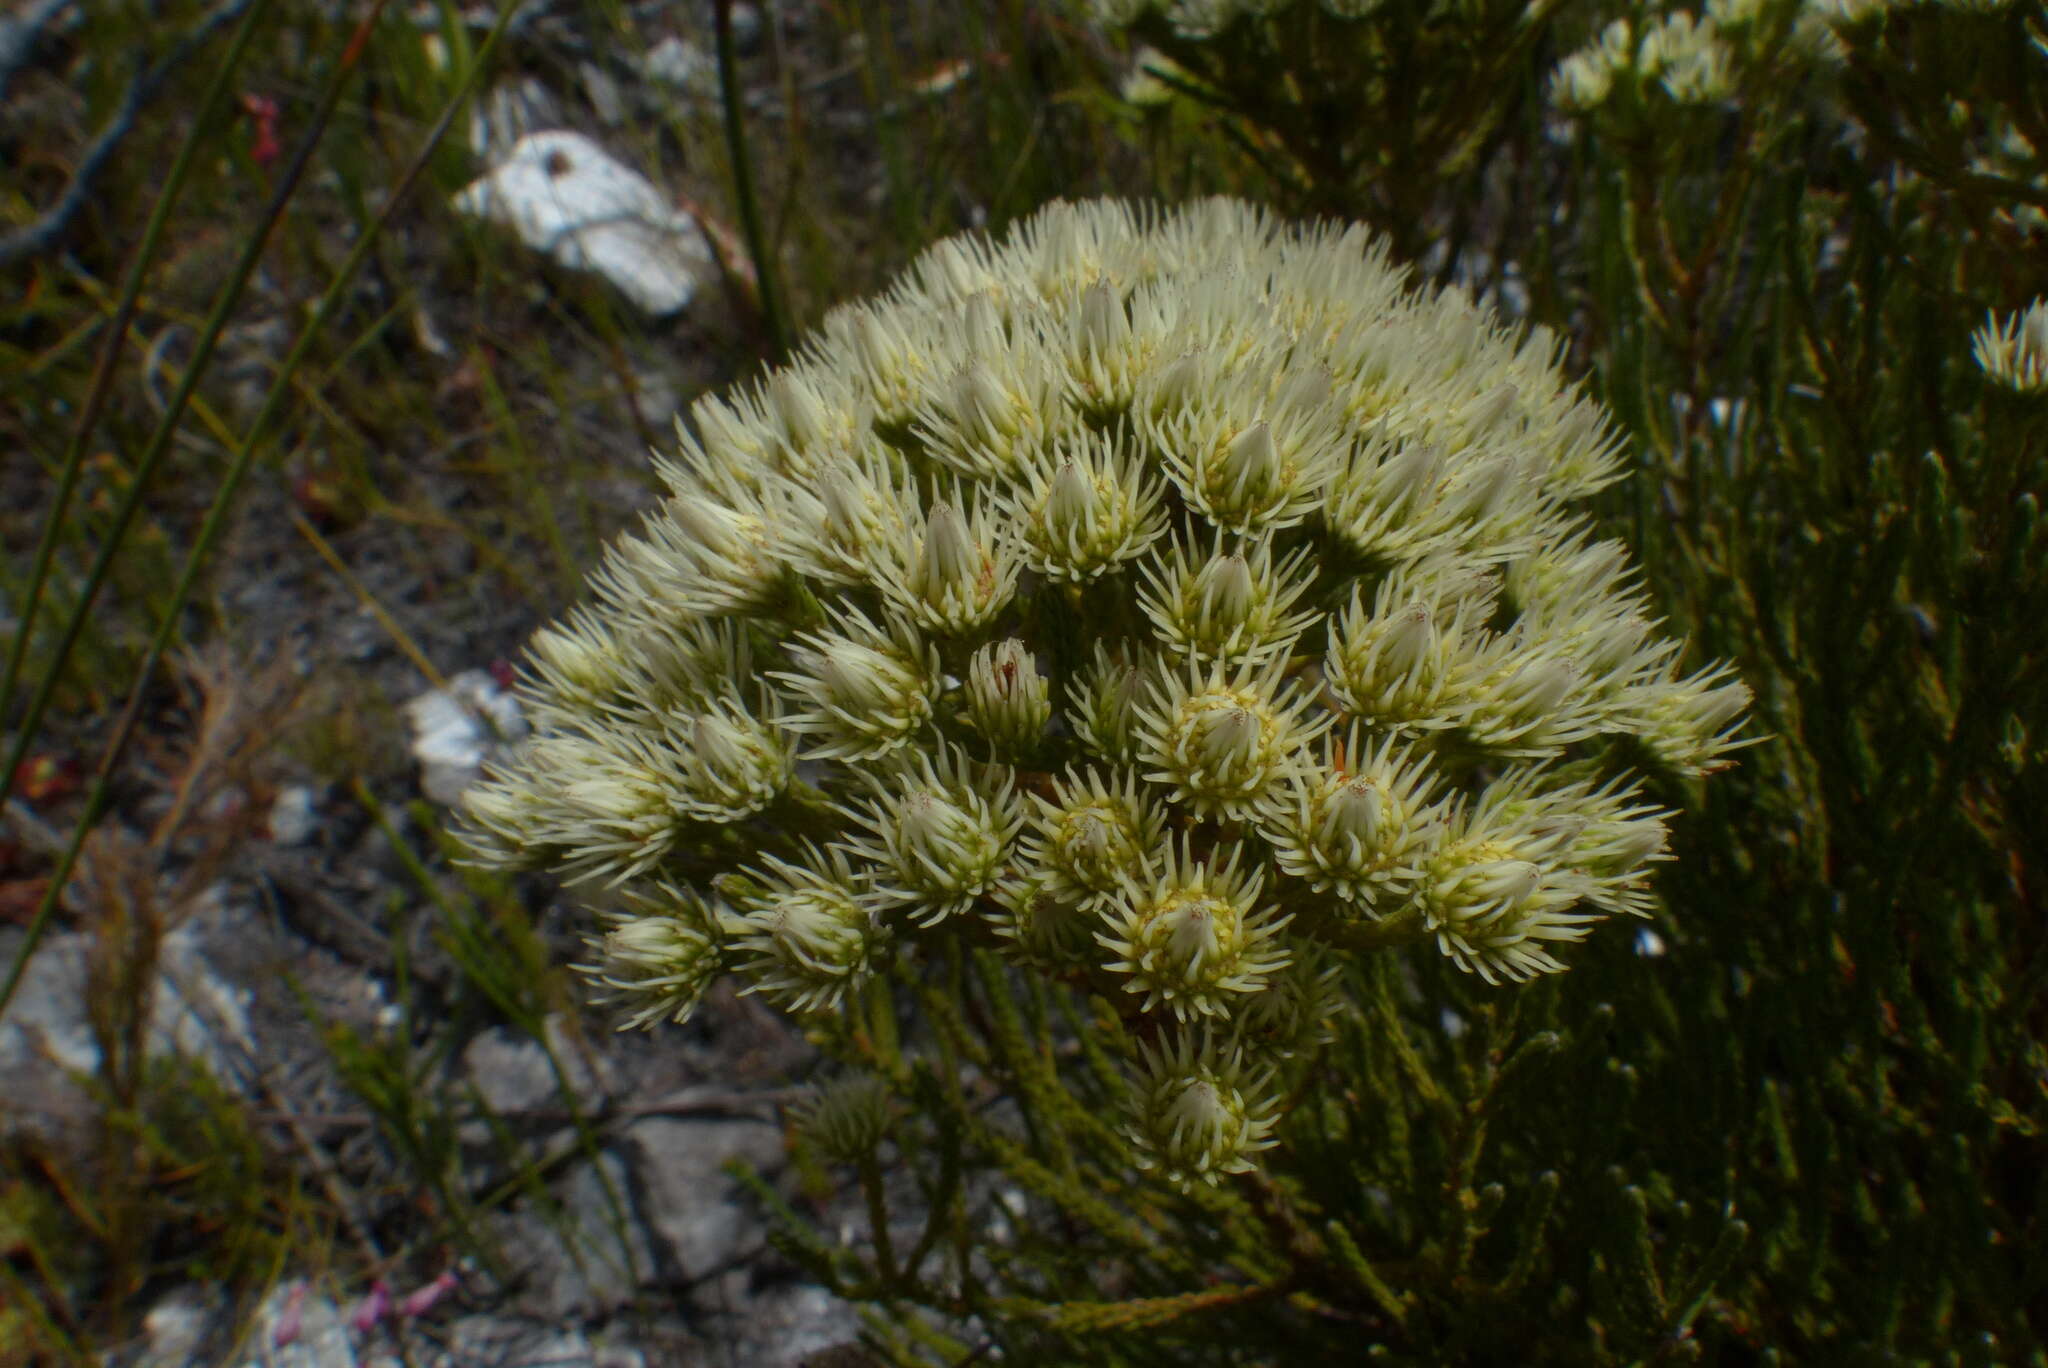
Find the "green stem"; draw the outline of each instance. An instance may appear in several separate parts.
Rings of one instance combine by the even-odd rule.
[[[771,361],[779,364],[787,354],[787,339],[771,253],[761,219],[744,128],[744,109],[739,83],[732,22],[733,0],[714,0],[714,25],[724,126],[738,209],[753,265],[761,312],[769,334]]]
[[[68,883],[86,839],[110,800],[112,776],[136,723],[148,683],[176,631],[176,625],[251,464],[258,440],[277,414],[307,353],[338,307],[346,291],[466,101],[475,82],[518,6],[507,2],[462,85],[447,105],[415,158],[392,189],[378,217],[358,239],[276,374],[262,407],[235,452],[183,566],[120,717],[109,738],[73,834],[50,877],[45,893],[0,985],[0,1011],[3,1015]],[[304,141],[274,199],[263,229],[257,235],[205,336],[210,341],[274,227],[325,128],[387,2],[377,0],[352,36]],[[160,432],[168,432],[203,370],[209,345],[196,352]],[[131,490],[138,493],[147,479],[147,465],[138,472]],[[119,542],[117,532],[110,534],[109,549]],[[10,774],[18,763],[18,757],[7,762]],[[80,602],[81,616],[90,599]]]
[[[1411,905],[1383,919],[1369,922],[1341,921],[1331,918],[1307,920],[1303,927],[1304,932],[1329,945],[1346,950],[1372,952],[1413,944],[1426,938],[1429,934],[1420,907]]]
[[[108,333],[62,465],[58,485],[39,540],[14,639],[0,683],[0,713],[12,702],[47,585],[48,576],[80,473],[87,442],[108,397],[120,350],[137,308],[144,279],[203,138],[223,102],[267,4],[255,2],[245,12],[202,102],[199,114],[181,144],[128,268]],[[4,804],[77,632],[68,629],[64,644],[58,648],[34,703],[26,712],[4,768],[0,768],[0,806]],[[98,581],[91,580],[71,622],[81,625]],[[119,525],[103,545],[101,560],[107,560],[119,544]],[[139,489],[148,473],[139,468],[130,489]]]

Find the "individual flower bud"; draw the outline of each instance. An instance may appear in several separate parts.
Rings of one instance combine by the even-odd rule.
[[[1164,455],[1170,476],[1190,504],[1218,526],[1247,536],[1264,534],[1299,523],[1316,505],[1341,453],[1332,433],[1319,424],[1289,424],[1285,430],[1265,418],[1234,429],[1209,417],[1155,423],[1152,438]]]
[[[572,883],[600,877],[611,885],[654,869],[673,851],[687,820],[677,805],[682,796],[658,755],[658,739],[637,728],[615,727],[593,737],[559,736],[536,738],[525,757],[529,773],[548,774],[554,786],[536,824],[536,839],[566,850],[562,872]]]
[[[1613,89],[1615,78],[1615,68],[1601,49],[1596,48],[1572,53],[1559,63],[1550,80],[1550,98],[1557,108],[1567,114],[1580,115],[1591,113],[1606,102]]]
[[[673,787],[672,807],[685,819],[713,823],[734,823],[767,807],[790,783],[794,767],[793,747],[778,730],[750,716],[737,702],[725,698],[704,712],[669,719],[669,733],[676,743],[655,752],[661,768]]]
[[[565,621],[539,630],[529,642],[529,679],[539,696],[533,700],[536,708],[557,710],[564,718],[590,714],[614,700],[627,680],[627,654],[602,620],[585,606],[573,610]]]
[[[1055,785],[1052,799],[1031,795],[1037,811],[1034,825],[1020,845],[1024,864],[1042,875],[1044,886],[1058,899],[1092,909],[1115,899],[1129,882],[1149,877],[1154,852],[1160,848],[1165,827],[1163,814],[1142,794],[1135,779],[1126,775],[1121,785],[1103,780],[1095,771],[1070,772]]]
[[[1585,901],[1610,913],[1648,916],[1653,908],[1647,882],[1651,864],[1673,858],[1667,848],[1671,811],[1646,804],[1631,804],[1639,790],[1616,781],[1586,795],[1578,805],[1588,818],[1561,858],[1586,881]]]
[[[1659,84],[1666,94],[1678,105],[1701,105],[1714,104],[1727,99],[1733,94],[1735,82],[1732,51],[1720,42],[1703,42],[1674,55],[1661,74]]]
[[[862,887],[840,846],[821,852],[807,844],[803,864],[790,863],[772,855],[763,857],[763,864],[719,881],[739,913],[734,949],[753,955],[741,968],[750,983],[743,993],[762,993],[792,1013],[831,1010],[870,975],[887,934],[876,925]]]
[[[1222,1175],[1252,1171],[1251,1155],[1271,1147],[1276,1105],[1271,1095],[1271,1071],[1255,1072],[1245,1063],[1241,1047],[1203,1032],[1183,1032],[1160,1046],[1141,1045],[1139,1069],[1131,1091],[1132,1121],[1125,1130],[1138,1149],[1137,1164],[1181,1188],[1218,1181]]]
[[[1417,440],[1396,442],[1382,432],[1374,432],[1354,448],[1329,483],[1319,515],[1339,543],[1355,557],[1376,568],[1393,566],[1452,548],[1470,532],[1459,520],[1457,506],[1447,497],[1446,454],[1440,446]]]
[[[1196,352],[1184,352],[1147,376],[1141,384],[1136,403],[1143,416],[1157,424],[1192,409],[1210,379],[1208,371],[1214,360]]]
[[[1484,665],[1482,629],[1478,625],[1492,610],[1491,592],[1472,590],[1466,582],[1433,573],[1433,562],[1421,562],[1389,576],[1377,586],[1370,601],[1359,591],[1332,633],[1323,671],[1344,712],[1370,727],[1421,736],[1464,724]]]
[[[1500,755],[1526,758],[1554,755],[1568,745],[1598,733],[1606,713],[1586,687],[1584,671],[1578,662],[1551,649],[1530,648],[1516,635],[1499,638],[1489,655],[1460,721],[1469,742]]]
[[[988,742],[999,760],[1028,759],[1038,748],[1051,715],[1050,684],[1021,640],[1012,638],[982,647],[971,660],[965,687],[967,720]]]
[[[1388,735],[1375,749],[1363,746],[1355,726],[1345,740],[1328,742],[1320,765],[1298,765],[1262,830],[1282,871],[1306,881],[1316,892],[1330,892],[1364,915],[1377,917],[1408,898],[1444,831],[1445,805],[1433,799],[1437,781],[1427,764],[1413,754],[1413,747]]]
[[[873,400],[858,400],[841,379],[822,372],[787,369],[773,373],[764,388],[765,409],[778,427],[775,462],[782,474],[808,479],[827,466],[830,456],[855,444],[866,427]]]
[[[834,621],[835,631],[800,636],[794,656],[800,670],[769,673],[769,677],[788,685],[808,708],[781,716],[781,726],[818,739],[808,754],[819,759],[861,760],[883,755],[908,743],[931,717],[941,678],[936,651],[917,645],[906,630],[885,631],[854,609],[844,610]]]
[[[1092,665],[1081,674],[1065,716],[1070,727],[1088,750],[1102,759],[1117,763],[1135,762],[1139,754],[1138,711],[1146,694],[1150,672],[1146,661],[1114,658],[1098,641]]]
[[[1049,323],[1073,326],[1074,307],[1085,290],[1105,278],[1105,256],[1126,246],[1132,225],[1132,210],[1119,203],[1110,213],[1092,213],[1082,206],[1056,200],[1020,230],[1010,268],[1052,305]]]
[[[888,1131],[892,1118],[891,1096],[886,1082],[873,1074],[859,1073],[838,1078],[816,1090],[808,1100],[797,1105],[793,1119],[804,1140],[835,1162],[852,1165],[870,1159]]]
[[[981,511],[967,512],[951,499],[941,499],[934,505],[914,543],[907,541],[904,562],[880,585],[894,607],[921,629],[940,635],[955,635],[989,624],[1007,605],[1016,590],[1020,564],[1010,547],[998,539],[991,521]]]
[[[1508,832],[1506,839],[1490,839],[1484,803],[1477,815],[1466,818],[1468,829],[1445,840],[1428,862],[1416,894],[1425,929],[1435,936],[1440,950],[1461,969],[1478,975],[1487,982],[1524,981],[1542,973],[1561,972],[1565,966],[1548,951],[1551,944],[1581,940],[1600,914],[1573,911],[1585,889],[1582,881],[1557,868],[1529,858]]]
[[[1094,435],[1055,448],[1024,469],[1007,502],[1006,512],[1017,526],[1027,564],[1048,578],[1072,582],[1095,580],[1143,553],[1167,526],[1159,478],[1141,474],[1134,454]]]
[[[1168,673],[1138,716],[1142,760],[1156,767],[1145,772],[1145,778],[1170,786],[1172,800],[1199,814],[1243,818],[1256,816],[1305,745],[1328,724],[1328,718],[1305,719],[1308,700],[1284,682],[1285,661],[1279,661],[1259,672],[1247,665],[1227,674],[1224,665]]]
[[[1129,880],[1119,900],[1105,913],[1105,928],[1095,938],[1113,956],[1104,967],[1125,977],[1125,991],[1142,996],[1141,1010],[1149,1012],[1165,1006],[1179,1020],[1230,1014],[1241,996],[1259,992],[1268,977],[1288,964],[1289,953],[1276,937],[1289,920],[1260,905],[1263,872],[1239,873],[1240,847],[1233,845],[1227,858],[1196,861],[1184,839],[1178,848],[1166,843],[1149,878]]]
[[[839,343],[848,360],[866,384],[862,387],[875,403],[877,426],[908,432],[916,405],[930,379],[935,338],[929,320],[913,314],[856,303],[829,315],[825,325],[828,337]]]
[[[1357,1009],[1345,990],[1342,972],[1331,951],[1305,941],[1296,947],[1294,961],[1285,969],[1271,976],[1262,991],[1250,996],[1232,1020],[1236,1039],[1266,1056],[1283,1059],[1319,1049],[1335,1040],[1337,1019]]]
[[[927,450],[945,464],[970,479],[1008,481],[1046,446],[1048,425],[1061,411],[1051,359],[1035,348],[1006,348],[1003,362],[970,346],[965,363],[928,394],[915,427]],[[1000,336],[1000,325],[982,318],[989,306],[971,306],[962,328]]]
[[[487,770],[484,780],[466,786],[458,801],[463,833],[472,862],[482,866],[507,870],[539,869],[562,858],[563,852],[545,837],[549,803],[520,770],[507,771]]]
[[[1683,680],[1657,680],[1632,686],[1622,692],[1619,707],[1643,746],[1662,764],[1679,774],[1697,778],[1728,768],[1733,762],[1724,758],[1728,753],[1756,743],[1760,738],[1737,737],[1753,695],[1745,684],[1729,682],[1726,667],[1711,667]]]
[[[883,449],[869,446],[850,458],[833,463],[819,472],[810,491],[793,499],[797,525],[790,552],[791,562],[802,572],[830,584],[871,584],[896,555],[908,535],[918,500],[898,467],[897,460]]]
[[[781,554],[771,525],[777,520],[773,511],[756,496],[736,491],[721,496],[701,488],[677,493],[647,525],[648,540],[624,539],[614,550],[619,572],[630,579],[623,596],[648,595],[674,612],[721,613],[757,607],[771,601],[782,578]]]
[[[596,953],[596,960],[577,969],[597,986],[611,991],[598,1000],[617,1005],[623,1014],[618,1029],[650,1028],[663,1019],[680,1023],[689,1017],[724,967],[714,919],[695,895],[663,886],[661,893],[670,910],[637,915],[630,913],[613,913],[613,927],[604,937],[587,942]]]
[[[921,288],[942,304],[959,305],[975,296],[1000,291],[1004,285],[995,275],[988,244],[975,238],[963,236],[945,239],[928,248],[913,265],[912,272]]]
[[[906,906],[913,922],[925,928],[962,911],[994,887],[1024,817],[1005,768],[971,766],[955,749],[941,748],[936,759],[930,754],[918,755],[914,767],[895,777],[870,777],[878,796],[863,808],[845,810],[872,834],[851,848],[877,865],[870,896],[878,907]]]
[[[1313,578],[1306,570],[1311,549],[1303,547],[1276,567],[1269,541],[1246,547],[1227,547],[1219,533],[1212,553],[1196,564],[1186,547],[1176,544],[1171,555],[1141,567],[1149,589],[1139,600],[1168,656],[1174,659],[1261,663],[1285,652],[1320,615],[1312,611],[1289,612]]]
[[[1124,300],[1108,281],[1099,279],[1082,293],[1074,314],[1068,348],[1068,364],[1076,406],[1094,424],[1101,426],[1129,408],[1138,379],[1149,366],[1154,346],[1151,331],[1134,329]]]
[[[1060,974],[1093,968],[1099,956],[1092,934],[1101,922],[1094,913],[1056,891],[1052,874],[1039,870],[1000,884],[993,905],[985,909],[993,930],[1007,943],[1006,953],[1013,956],[1019,964],[1045,973]]]
[[[1618,541],[1590,541],[1583,535],[1539,547],[1505,566],[1504,588],[1508,598],[1522,614],[1553,622],[1582,614],[1588,601],[1600,605],[1616,604],[1630,610],[1640,608],[1634,567],[1629,563],[1626,545]]]
[[[2001,320],[1995,312],[1988,315],[1985,325],[1972,334],[1972,350],[1977,363],[1991,381],[2022,395],[2048,395],[2048,299],[2036,299],[2025,308]]]

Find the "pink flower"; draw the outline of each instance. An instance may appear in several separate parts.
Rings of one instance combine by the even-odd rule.
[[[358,1333],[367,1333],[379,1323],[390,1310],[391,1300],[389,1288],[383,1279],[374,1281],[369,1292],[358,1305],[350,1317],[350,1324]]]
[[[272,1338],[274,1347],[282,1348],[296,1341],[302,1330],[303,1306],[309,1285],[302,1280],[293,1284],[288,1291],[274,1329]]]
[[[436,1278],[407,1295],[398,1305],[398,1314],[403,1317],[410,1318],[425,1314],[458,1285],[458,1275],[451,1269],[442,1273]]]
[[[266,166],[277,159],[283,150],[277,135],[277,123],[280,112],[277,102],[268,97],[245,93],[241,100],[242,109],[250,118],[254,127],[251,148],[251,157],[260,166]]]

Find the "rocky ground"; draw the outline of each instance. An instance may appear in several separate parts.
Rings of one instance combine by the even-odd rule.
[[[133,1328],[98,1359],[120,1365],[466,1365],[853,1365],[857,1319],[773,1251],[759,1208],[728,1168],[747,1164],[829,1229],[856,1230],[853,1206],[800,1184],[786,1157],[784,1110],[818,1062],[784,1020],[748,999],[717,997],[690,1027],[616,1036],[566,971],[592,921],[550,884],[482,894],[439,851],[444,817],[485,754],[522,724],[504,689],[520,642],[571,591],[514,594],[490,554],[533,555],[456,448],[394,452],[394,517],[333,492],[317,462],[258,475],[215,562],[201,642],[154,703],[118,803],[0,1025],[0,1190],[47,1202],[61,1173],[100,1183],[112,1079],[209,1078],[260,1151],[262,1181],[287,1184],[309,1208],[278,1229],[320,1232],[302,1247],[287,1240],[260,1277],[207,1278],[205,1261],[168,1259],[134,1283],[134,1310],[71,1306],[78,1321]],[[611,354],[564,335],[546,342],[562,358],[548,449],[573,452],[578,544],[623,526],[650,497],[645,455],[687,400],[746,362],[734,345],[753,325],[716,277],[716,224],[682,208],[718,191],[711,167],[672,167],[637,244],[662,270],[609,285],[614,306],[649,313]],[[480,99],[469,139],[481,169],[516,161],[522,135],[557,132],[631,160],[629,129],[680,104],[708,119],[716,68],[696,15],[635,11],[646,47],[600,58],[575,20],[536,6],[525,62]],[[0,966],[13,959],[106,723],[90,706],[72,709],[38,746],[0,834]],[[369,312],[411,300],[396,347],[451,428],[489,405],[473,359],[503,321],[447,288],[415,292],[372,274],[362,284]],[[290,283],[259,278],[206,393],[231,420],[247,417],[307,295]],[[755,103],[765,108],[793,71],[808,73],[819,118],[838,119],[831,55],[792,6],[771,33],[760,11],[741,5],[737,25]],[[617,243],[582,238],[576,208],[554,204],[551,247],[519,244],[530,225],[507,209],[489,249],[541,284],[602,271]],[[179,485],[160,508],[175,545],[204,488]],[[60,9],[37,49],[45,63],[73,62]],[[31,1264],[30,1245],[0,1208],[0,1256]],[[512,1008],[492,997],[491,973],[529,978]],[[37,499],[48,487],[16,465],[5,483]],[[10,97],[49,97],[32,70]],[[325,541],[348,577],[310,550]],[[450,925],[482,929],[466,948]]]

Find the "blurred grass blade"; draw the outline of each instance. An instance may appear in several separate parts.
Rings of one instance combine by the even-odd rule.
[[[744,125],[744,101],[740,92],[733,26],[733,0],[713,0],[717,61],[725,131],[737,203],[753,264],[760,308],[768,330],[772,361],[780,365],[787,353],[788,339],[775,266],[758,206]]]
[[[109,394],[122,343],[137,310],[144,282],[201,145],[224,101],[269,0],[255,0],[245,10],[191,126],[177,151],[127,269],[111,324],[62,463],[57,490],[48,511],[18,615],[18,626],[0,682],[0,718],[12,704],[34,631],[54,556],[83,466],[85,449]],[[37,719],[26,716],[7,764],[0,774],[0,805],[12,791],[13,778]]]
[[[103,585],[150,488],[151,482],[181,423],[186,408],[230,318],[312,160],[349,79],[367,47],[367,41],[389,0],[375,0],[346,45],[302,140],[247,241],[199,333],[191,360],[135,468],[30,704],[24,714],[0,776],[0,802],[11,792],[12,776],[18,770]],[[166,622],[175,620],[177,607],[167,607]],[[8,998],[0,992],[0,1011]]]
[[[4,1015],[29,960],[47,927],[89,832],[106,806],[113,774],[137,720],[148,682],[176,632],[179,618],[251,464],[258,442],[281,408],[296,373],[339,306],[346,291],[463,107],[518,7],[515,0],[501,8],[496,23],[413,160],[392,189],[376,219],[361,233],[277,372],[259,410],[237,448],[184,563],[119,718],[108,739],[81,815],[0,987],[0,1015]],[[323,98],[322,105],[236,281],[238,287],[285,204],[292,180],[303,170],[387,0],[378,0],[351,40]],[[164,425],[172,423],[203,371],[206,351],[195,352]],[[222,312],[216,309],[212,333],[217,334]],[[134,488],[140,490],[144,477],[138,472]]]

